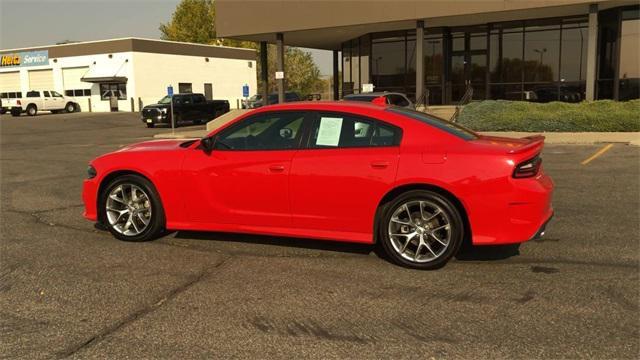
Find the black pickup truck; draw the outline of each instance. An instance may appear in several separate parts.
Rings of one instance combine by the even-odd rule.
[[[225,100],[206,100],[203,94],[190,93],[188,94],[175,94],[171,97],[167,95],[156,104],[148,105],[143,108],[141,112],[141,121],[151,128],[158,124],[166,124],[171,126],[171,102],[173,98],[173,113],[175,117],[175,128],[184,123],[203,124],[229,111],[229,102]]]

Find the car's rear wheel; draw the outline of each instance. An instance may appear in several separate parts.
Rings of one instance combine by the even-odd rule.
[[[105,188],[101,195],[100,202],[101,210],[101,221],[116,238],[126,241],[147,241],[157,238],[163,233],[165,224],[164,211],[155,187],[145,178],[135,175],[125,175],[112,180]]]
[[[37,114],[37,110],[38,112],[36,105],[32,104],[31,104],[27,106],[26,111],[27,115],[32,116],[38,115]]]
[[[65,107],[65,111],[68,113],[72,113],[75,112],[76,108],[75,104],[70,102],[68,103],[67,103]]]
[[[462,242],[464,234],[463,222],[459,212],[453,204],[445,197],[435,192],[420,190],[414,190],[402,194],[386,205],[383,211],[382,222],[379,227],[382,246],[391,260],[406,267],[426,270],[439,268],[445,265],[458,250]]]
[[[148,123],[145,125],[149,128],[154,128],[154,124],[152,123]]]

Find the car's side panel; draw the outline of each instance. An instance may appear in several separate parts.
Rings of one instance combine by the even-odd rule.
[[[184,163],[184,183],[189,185],[184,187],[183,194],[186,202],[189,221],[195,223],[246,224],[264,226],[285,227],[291,225],[290,218],[288,179],[292,158],[297,150],[255,151],[233,151],[215,150],[208,154],[199,149],[190,149]]]
[[[317,149],[300,150],[293,159],[290,181],[292,218],[294,228],[310,229],[322,231],[337,231],[364,234],[369,234],[369,239],[373,242],[372,232],[375,212],[379,201],[393,183],[396,175],[399,151],[399,147],[373,147],[367,148]]]

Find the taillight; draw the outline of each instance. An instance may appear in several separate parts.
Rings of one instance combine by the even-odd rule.
[[[513,172],[513,178],[525,178],[532,177],[538,174],[542,161],[542,159],[538,156],[534,157],[521,163],[516,166]]]
[[[16,105],[21,105],[21,101],[19,100],[18,99],[16,103],[18,104]]]

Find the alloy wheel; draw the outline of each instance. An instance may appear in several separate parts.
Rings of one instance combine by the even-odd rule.
[[[106,206],[106,213],[108,221],[112,228],[117,232],[126,236],[135,236],[141,234],[149,225],[151,221],[152,208],[150,199],[148,195],[143,189],[136,185],[128,183],[122,183],[112,189],[107,197]]]
[[[393,212],[388,225],[388,233],[391,244],[396,253],[406,260],[417,263],[426,263],[436,260],[445,253],[451,242],[452,230],[449,216],[442,207],[432,201],[424,200],[412,200],[400,204]]]

